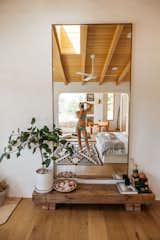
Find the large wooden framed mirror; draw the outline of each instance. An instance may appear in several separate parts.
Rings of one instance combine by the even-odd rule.
[[[78,177],[93,178],[110,178],[114,174],[127,174],[128,170],[129,134],[130,108],[131,74],[132,29],[132,24],[86,24],[78,25],[74,24],[66,25],[52,25],[53,49],[53,71],[54,119],[55,125],[63,129],[63,135],[75,146],[77,153],[74,157],[74,162],[66,158],[57,163],[57,171],[73,171]],[[76,128],[77,124],[77,117],[76,113],[79,109],[80,102],[85,102],[84,107],[86,110],[88,106],[92,106],[85,114],[85,121],[89,145],[91,154],[88,153],[86,148],[83,133],[81,138],[82,144],[82,152],[78,150],[78,140]]]

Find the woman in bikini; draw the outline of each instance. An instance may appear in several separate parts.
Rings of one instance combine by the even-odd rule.
[[[86,118],[88,111],[90,111],[92,107],[92,104],[85,102],[80,102],[79,107],[79,111],[76,112],[76,117],[77,115],[78,120],[76,128],[77,135],[78,137],[78,141],[80,149],[81,151],[82,149],[81,136],[81,132],[83,134],[85,141],[88,152],[90,151],[90,147],[89,146],[87,134],[86,127]],[[85,103],[87,106],[87,107],[85,110],[84,105]]]

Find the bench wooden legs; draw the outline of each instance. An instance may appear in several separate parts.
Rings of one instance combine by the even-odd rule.
[[[141,204],[134,204],[134,211],[141,211]]]
[[[141,204],[125,204],[125,207],[126,211],[141,211]],[[47,210],[56,210],[56,203],[44,203],[46,204],[42,204],[41,207],[42,209]]]
[[[126,211],[133,211],[134,209],[132,204],[125,204],[125,207]]]
[[[49,210],[56,210],[56,203],[50,203],[49,206]]]
[[[56,210],[56,203],[46,203],[42,205],[41,204],[41,208],[45,210]]]
[[[125,207],[126,211],[141,211],[141,204],[125,204]]]

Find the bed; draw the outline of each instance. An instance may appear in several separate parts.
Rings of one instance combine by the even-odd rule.
[[[127,163],[128,161],[128,135],[124,132],[101,132],[96,135],[96,146],[98,150],[100,156],[104,164],[105,163]]]

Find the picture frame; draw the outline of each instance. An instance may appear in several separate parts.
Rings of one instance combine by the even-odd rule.
[[[87,96],[87,101],[92,102],[94,101],[94,93],[88,93]]]

